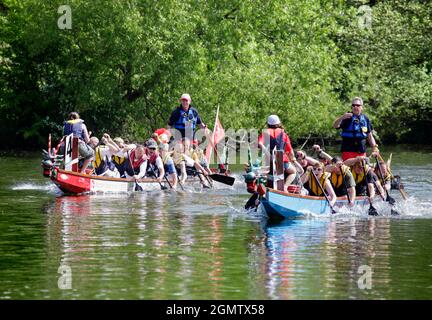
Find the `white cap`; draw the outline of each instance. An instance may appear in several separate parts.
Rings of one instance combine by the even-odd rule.
[[[277,125],[281,123],[281,122],[278,116],[276,115],[271,115],[269,116],[267,121],[268,125]]]
[[[169,140],[167,135],[166,134],[162,134],[158,137],[159,139],[162,143],[167,143],[168,141]]]
[[[181,100],[188,100],[190,103],[191,99],[191,98],[189,94],[185,93],[183,94],[182,95],[180,99]]]

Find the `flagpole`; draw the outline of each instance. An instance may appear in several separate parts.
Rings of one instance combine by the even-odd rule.
[[[212,139],[211,144],[212,142],[213,147],[211,151],[214,151],[212,150],[217,148],[216,147],[214,143],[215,130],[217,123],[219,111],[219,103],[217,106],[217,110],[216,114],[215,121],[212,134]],[[211,152],[210,155],[210,159],[212,155],[212,154]],[[216,155],[217,155],[216,149],[215,151]]]
[[[218,103],[217,110],[215,119],[214,128],[213,126],[212,136],[209,142],[211,144],[212,148],[210,149],[210,153],[208,158],[209,166],[210,166],[213,149],[215,148],[214,142],[215,130],[217,123],[218,116],[219,110],[219,105]]]

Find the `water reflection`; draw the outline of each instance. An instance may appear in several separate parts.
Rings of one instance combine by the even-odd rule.
[[[158,194],[145,193],[114,197],[98,195],[75,197],[57,197],[52,205],[45,206],[48,216],[46,237],[49,249],[59,257],[58,266],[64,264],[71,266],[74,276],[73,286],[78,289],[77,295],[81,297],[114,298],[121,292],[130,292],[129,298],[154,299],[178,298],[189,299],[207,298],[212,299],[222,299],[228,296],[239,297],[244,296],[244,277],[239,277],[238,281],[229,280],[233,274],[238,273],[238,269],[246,275],[248,269],[239,267],[248,257],[247,252],[243,245],[245,236],[254,238],[259,229],[255,223],[242,220],[237,226],[238,235],[228,231],[232,227],[227,222],[227,214],[203,214],[203,205],[189,194],[162,193]],[[208,200],[216,207],[225,205],[221,198],[216,197]]]
[[[385,298],[388,294],[391,270],[390,259],[390,219],[367,219],[350,218],[346,219],[306,219],[288,220],[278,225],[269,225],[266,229],[266,247],[268,251],[268,257],[266,264],[268,296],[273,299],[335,299],[358,298]],[[358,268],[363,265],[369,266],[372,271],[372,290],[359,290],[358,281],[361,275]]]
[[[246,215],[242,208],[248,197],[245,193],[242,178],[237,179],[234,187],[195,193],[192,188],[186,192],[149,192],[126,195],[97,195],[77,197],[54,197],[59,194],[47,187],[47,181],[35,174],[39,169],[39,158],[35,159],[33,169],[17,158],[7,162],[0,184],[0,231],[0,298],[55,299],[340,299],[354,298],[359,299],[430,299],[432,284],[430,274],[432,267],[431,245],[432,207],[429,153],[418,163],[398,166],[396,157],[393,171],[401,175],[410,198],[402,204],[400,217],[387,217],[369,218],[350,214],[324,219],[312,218],[289,221],[277,226],[267,226],[257,215]],[[72,290],[60,290],[57,285],[59,275],[57,271],[61,264],[69,264],[73,273]],[[371,290],[359,290],[357,282],[360,276],[357,269],[362,265],[369,265],[373,270]],[[406,155],[410,161],[419,159],[410,152]],[[399,201],[400,197],[394,190],[392,194]],[[34,177],[29,179],[29,170]],[[17,171],[14,166],[21,163]]]
[[[62,264],[70,265],[75,276],[73,285],[76,290],[71,293],[61,293],[61,297],[119,298],[126,296],[131,299],[317,299],[388,299],[393,293],[391,256],[392,252],[391,239],[395,237],[391,232],[392,223],[399,219],[354,217],[314,218],[288,220],[276,225],[263,224],[262,228],[258,222],[237,218],[230,223],[227,214],[202,213],[202,205],[187,194],[162,194],[158,197],[147,193],[115,198],[98,196],[60,197],[48,208],[47,237],[48,249],[59,257],[57,267]],[[372,290],[361,290],[358,285],[359,269],[364,264],[372,269]],[[225,204],[216,196],[212,200],[215,212]]]

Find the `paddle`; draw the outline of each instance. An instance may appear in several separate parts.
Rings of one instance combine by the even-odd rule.
[[[399,175],[397,175],[393,177],[393,181],[396,181],[396,189],[398,189],[401,194],[403,199],[406,200],[408,199],[408,195],[404,189],[404,186]]]
[[[208,175],[206,175],[202,172],[197,170],[194,168],[193,168],[198,175],[199,178],[204,189],[205,188],[212,188],[213,186],[209,178],[208,179]],[[207,181],[209,185],[205,185],[204,182],[200,176],[200,175],[205,177],[205,178]]]
[[[184,187],[179,178],[178,181],[177,181],[183,191],[185,191]]]
[[[377,158],[377,156],[375,156],[376,164],[377,164],[379,173],[381,177],[380,179],[384,190],[386,194],[386,200],[392,207],[394,206],[396,202],[395,199],[390,196],[388,191],[385,185],[384,177],[382,169]],[[391,209],[391,215],[399,215],[399,212],[398,212],[392,208]]]
[[[342,176],[342,180],[347,196],[348,202],[351,203],[351,202],[348,190],[345,179],[345,176],[343,175],[342,166],[340,168],[340,172]]]
[[[258,198],[259,194],[260,193],[256,192],[252,194],[252,195],[246,203],[245,205],[245,209],[248,210],[252,208],[256,207],[256,205],[255,203]]]
[[[332,206],[330,201],[324,190],[323,186],[321,184],[312,169],[310,172],[313,176],[314,177],[317,184],[321,190],[331,209],[331,213],[333,214],[337,213],[336,212],[333,206]],[[324,175],[324,172],[323,173]]]
[[[213,189],[213,185],[209,177],[202,172],[198,171],[199,173],[200,174],[204,176],[208,183],[211,189],[212,187]],[[204,189],[205,187],[209,187],[207,186],[206,186],[203,184]]]
[[[367,194],[370,204],[370,205],[369,209],[368,214],[372,216],[377,216],[378,214],[378,213],[375,207],[373,207],[371,197],[370,199],[369,187],[368,189],[367,175],[365,167],[365,164],[363,160],[362,165],[364,174],[364,178],[366,181],[366,190]]]
[[[213,174],[208,175],[214,180],[221,183],[232,186],[234,183],[236,178],[220,174],[215,173]]]
[[[143,189],[138,183],[136,179],[135,180],[135,191],[143,191]],[[130,154],[129,151],[127,152],[128,156],[129,162],[131,166],[132,171],[134,170],[133,167],[132,162],[130,158]]]
[[[392,153],[391,153],[388,160],[387,161],[387,169],[391,175],[394,182],[397,178],[397,187],[396,189],[400,192],[403,199],[403,200],[407,200],[408,196],[404,189],[404,187],[401,181],[401,177],[399,175],[393,176],[393,175],[390,169],[391,165],[392,155]],[[384,161],[381,156],[378,155],[378,158],[382,161]],[[393,190],[393,185],[392,187]],[[391,183],[393,184],[393,182]]]
[[[202,173],[198,171],[194,168],[190,168],[190,171],[193,172],[203,175],[208,178],[209,177],[218,182],[232,186],[234,183],[236,178],[228,176],[220,174],[214,173],[215,174],[210,174],[207,176]]]
[[[151,171],[154,176],[159,184],[161,188],[161,190],[165,190],[169,189],[167,187],[162,185],[162,183],[158,180],[157,180],[157,176],[154,170],[152,165],[149,162],[148,166],[149,165]],[[168,181],[168,183],[172,189],[172,187],[171,184]]]
[[[164,174],[164,177],[170,188],[170,189],[174,189],[173,188],[171,184],[168,179],[166,174]]]

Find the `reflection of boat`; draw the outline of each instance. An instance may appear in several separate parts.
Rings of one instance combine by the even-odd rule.
[[[331,209],[328,203],[324,197],[309,196],[284,192],[269,188],[266,190],[266,196],[261,201],[262,205],[269,218],[279,220],[290,217],[302,216],[306,213],[310,213],[320,215],[331,215]],[[341,197],[337,199],[335,206],[336,209],[347,205],[348,201],[346,197]],[[356,197],[355,205],[366,205],[368,201],[367,197],[361,197]]]
[[[58,168],[53,168],[50,175],[50,180],[59,187],[64,193],[71,194],[93,193],[100,192],[107,192],[118,193],[131,192],[136,190],[136,183],[125,178],[116,178],[92,175],[63,170]],[[161,187],[157,180],[152,178],[143,178],[139,180],[138,185],[144,190],[159,190]],[[186,185],[195,185],[200,186],[202,182],[197,176],[189,176],[186,180]]]

